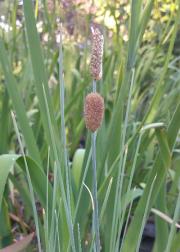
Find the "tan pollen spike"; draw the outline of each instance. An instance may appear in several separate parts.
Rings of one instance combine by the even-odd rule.
[[[102,122],[104,113],[104,100],[102,96],[96,92],[95,92],[88,94],[85,99],[84,110],[84,115],[86,127],[91,131],[94,132],[99,128]]]

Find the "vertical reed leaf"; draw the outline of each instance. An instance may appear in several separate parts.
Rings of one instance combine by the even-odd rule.
[[[157,252],[160,251],[164,251],[166,247],[166,245],[168,238],[169,233],[168,228],[168,224],[163,220],[160,217],[156,216],[155,215],[156,229],[156,234],[155,247]],[[161,188],[157,197],[156,204],[156,208],[162,212],[165,213],[167,212],[166,205],[166,179],[163,183]]]
[[[0,128],[0,137],[1,141],[0,148],[0,154],[5,153],[7,152],[8,144],[8,138],[9,120],[9,98],[7,90],[5,89],[3,94],[2,103],[1,115]]]

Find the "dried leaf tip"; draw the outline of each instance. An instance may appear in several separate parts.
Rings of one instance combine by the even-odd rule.
[[[102,77],[102,67],[103,51],[104,39],[102,34],[99,29],[95,27],[91,27],[92,35],[92,46],[91,53],[90,70],[91,74],[94,80],[100,80]]]
[[[104,113],[104,101],[103,97],[96,92],[94,92],[89,94],[88,94],[85,99],[84,112],[85,123],[87,128],[88,129],[93,132],[95,132],[100,126],[102,122]]]

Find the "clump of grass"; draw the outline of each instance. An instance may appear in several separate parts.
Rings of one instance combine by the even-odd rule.
[[[4,214],[0,213],[0,247],[4,246],[6,237],[11,235],[11,224],[8,211],[17,211],[14,204],[15,196],[12,201],[7,195],[14,195],[14,187],[17,188],[22,197],[25,207],[24,223],[28,222],[33,214],[36,231],[38,251],[56,252],[63,251],[95,251],[116,252],[139,251],[144,228],[150,212],[155,215],[156,235],[154,246],[155,251],[169,251],[175,248],[179,251],[179,235],[176,231],[179,215],[179,159],[177,155],[179,151],[178,132],[180,127],[179,82],[178,57],[173,52],[178,26],[180,8],[175,11],[168,22],[163,24],[163,32],[158,41],[142,43],[153,8],[153,1],[149,0],[144,4],[141,0],[131,1],[130,14],[127,19],[129,25],[127,43],[119,33],[113,33],[110,41],[106,29],[102,33],[95,25],[90,29],[92,34],[90,66],[87,70],[89,52],[87,48],[88,42],[79,49],[72,47],[73,43],[65,44],[62,40],[62,26],[60,34],[60,44],[52,50],[53,37],[45,44],[42,52],[41,42],[36,26],[36,21],[44,11],[45,31],[53,35],[52,27],[55,27],[57,1],[43,1],[44,9],[38,10],[38,1],[36,1],[35,10],[31,0],[23,0],[23,7],[26,25],[21,27],[17,36],[15,22],[17,3],[14,3],[12,30],[13,41],[8,40],[8,36],[0,39],[1,86],[0,91],[1,100],[0,107],[0,139],[4,139],[0,148],[1,153],[17,152],[17,154],[0,155],[0,204]],[[48,84],[49,75],[59,79],[59,84],[49,91]],[[71,166],[71,157],[80,142],[84,151],[77,151],[76,162]],[[18,119],[13,116],[15,131],[9,122],[11,105]],[[35,203],[37,197],[43,213],[43,218],[38,214]],[[87,87],[92,81],[92,91],[82,100]],[[25,226],[18,222],[18,232],[26,232]],[[15,47],[21,48],[21,56],[14,52]],[[114,14],[114,20],[117,15],[117,10],[113,9],[109,12]],[[14,63],[21,62],[19,71]],[[25,50],[21,43],[28,45]],[[84,101],[84,119],[82,115]],[[10,65],[9,54],[13,63]],[[118,31],[119,20],[116,21]],[[11,238],[7,244],[13,243]],[[17,173],[24,176],[16,177]],[[169,191],[166,190],[167,181]]]

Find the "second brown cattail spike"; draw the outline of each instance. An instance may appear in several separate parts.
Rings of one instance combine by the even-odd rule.
[[[91,28],[92,32],[92,48],[91,53],[90,70],[91,74],[94,80],[100,80],[102,77],[102,66],[103,52],[103,48],[104,40],[103,36],[98,28],[93,28],[93,27]]]
[[[104,113],[104,100],[101,95],[96,92],[94,92],[89,94],[88,94],[85,99],[84,112],[85,122],[87,129],[88,129],[93,132],[95,132],[100,126],[101,125]]]

